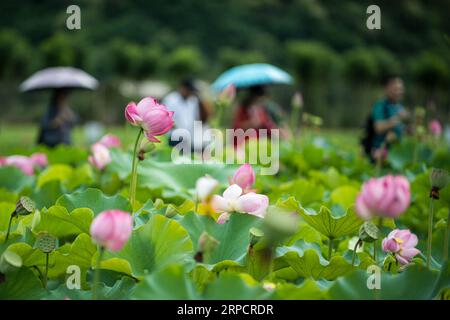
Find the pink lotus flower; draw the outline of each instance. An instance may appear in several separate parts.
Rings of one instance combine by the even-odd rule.
[[[408,180],[403,176],[395,176],[389,175],[379,178],[374,178],[364,183],[363,187],[356,200],[356,211],[360,217],[367,220],[374,216],[395,218],[402,214],[408,207],[410,203],[410,186]]]
[[[35,153],[30,156],[30,158],[31,162],[36,166],[43,168],[44,167],[48,166],[48,161],[47,157],[45,153]]]
[[[9,166],[13,166],[19,169],[25,174],[30,176],[34,174],[34,165],[30,158],[25,156],[19,155],[8,156],[5,160],[3,160],[4,165]]]
[[[196,183],[196,191],[198,200],[204,202],[208,200],[214,191],[215,189],[219,184],[219,182],[215,179],[207,175],[198,179]]]
[[[128,122],[135,126],[139,126],[143,129],[145,134],[149,141],[154,142],[161,142],[156,137],[166,133],[174,126],[173,116],[174,112],[167,110],[166,106],[159,104],[155,98],[148,97],[141,100],[137,105],[133,102],[128,104],[125,110],[125,116]]]
[[[102,144],[99,143],[99,142],[92,145],[91,150],[92,154],[88,159],[89,163],[94,166],[100,170],[103,170],[105,166],[111,162],[111,157],[109,149]]]
[[[110,210],[100,213],[93,221],[90,228],[90,233],[93,241],[101,246],[106,248],[111,251],[120,251],[131,235],[133,225],[132,216],[126,212],[118,210]]]
[[[98,142],[108,148],[117,148],[121,147],[121,143],[120,138],[114,135],[110,134],[107,134],[101,138]]]
[[[221,224],[225,222],[229,219],[231,213],[235,212],[246,213],[257,216],[261,218],[265,216],[267,208],[269,204],[269,200],[267,196],[251,192],[244,195],[242,189],[238,184],[233,184],[224,191],[223,196],[215,195],[213,196],[211,205],[214,210],[219,213],[223,213],[219,217],[217,222]]]
[[[413,257],[420,253],[420,251],[414,247],[418,244],[418,239],[416,235],[410,232],[410,230],[404,230],[394,229],[382,242],[382,248],[384,252],[390,252],[394,254],[397,260],[401,265],[405,265],[411,262]]]
[[[440,137],[442,133],[442,128],[441,124],[438,119],[434,119],[430,121],[428,126],[429,130],[433,136],[438,137]]]
[[[245,192],[251,191],[250,190],[255,182],[255,173],[251,165],[247,163],[243,165],[235,172],[235,173],[231,181],[231,184],[235,184],[239,185]]]

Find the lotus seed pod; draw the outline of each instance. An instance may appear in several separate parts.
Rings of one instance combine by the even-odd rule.
[[[378,239],[378,228],[371,222],[367,221],[360,227],[359,232],[359,237],[362,241],[367,242],[373,242]]]
[[[43,252],[45,253],[49,253],[56,249],[57,245],[57,238],[50,235],[46,233],[40,233],[37,237],[35,244],[35,247],[39,249]]]
[[[446,170],[433,168],[430,174],[430,180],[431,186],[430,197],[434,199],[439,199],[439,190],[440,190],[446,187],[449,182],[450,178],[449,174]]]
[[[35,209],[35,205],[34,201],[29,198],[30,197],[22,196],[17,203],[16,206],[15,210],[13,214],[14,216],[21,215],[27,215],[33,213]]]

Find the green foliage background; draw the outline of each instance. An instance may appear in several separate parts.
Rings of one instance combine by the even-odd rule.
[[[367,7],[373,1],[305,0],[183,0],[121,1],[117,0],[71,1],[17,1],[7,0],[0,3],[0,91],[2,119],[17,121],[37,120],[47,102],[47,96],[18,96],[17,84],[32,72],[47,66],[58,65],[72,65],[83,68],[100,79],[103,85],[97,93],[76,95],[74,102],[83,120],[96,119],[111,123],[122,121],[121,110],[124,103],[132,97],[122,97],[116,88],[123,79],[160,79],[174,83],[181,77],[190,73],[211,82],[222,71],[234,65],[252,62],[269,62],[286,69],[297,78],[296,86],[304,92],[306,108],[309,112],[323,116],[327,125],[359,127],[372,104],[380,94],[376,84],[385,73],[400,72],[407,80],[407,106],[424,105],[428,99],[434,99],[439,109],[437,115],[447,117],[449,108],[450,62],[449,45],[450,23],[448,17],[450,4],[448,0],[429,2],[422,0],[396,1],[376,1],[381,8],[382,30],[370,30],[366,29]],[[81,7],[81,30],[67,30],[66,25],[66,7],[75,3]],[[292,88],[281,88],[274,94],[287,109]]]

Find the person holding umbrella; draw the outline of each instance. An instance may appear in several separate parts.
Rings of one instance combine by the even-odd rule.
[[[45,145],[50,147],[54,147],[59,144],[64,144],[69,145],[72,143],[71,132],[77,121],[77,117],[68,104],[68,98],[69,90],[65,89],[57,89],[54,90],[51,102],[45,114],[42,119],[37,143]]]
[[[238,108],[234,118],[233,129],[256,129],[256,135],[258,136],[258,129],[267,129],[270,137],[271,130],[284,127],[283,122],[283,112],[279,105],[270,99],[267,94],[267,85],[290,84],[294,81],[289,74],[273,65],[261,63],[249,64],[234,67],[226,71],[218,77],[212,86],[218,93],[230,84],[234,84],[238,89],[248,89],[248,93]],[[290,131],[281,130],[281,135],[285,135]]]
[[[23,92],[52,89],[53,93],[50,105],[42,119],[37,143],[45,145],[50,147],[54,147],[59,144],[72,144],[71,131],[77,121],[77,117],[68,104],[68,96],[71,89],[86,89],[93,90],[98,87],[98,81],[94,78],[82,70],[70,67],[52,67],[38,71],[21,84],[20,89]]]

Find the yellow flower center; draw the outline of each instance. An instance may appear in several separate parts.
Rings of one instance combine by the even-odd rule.
[[[402,244],[403,242],[403,240],[399,238],[396,237],[396,238],[393,239],[399,244]]]

